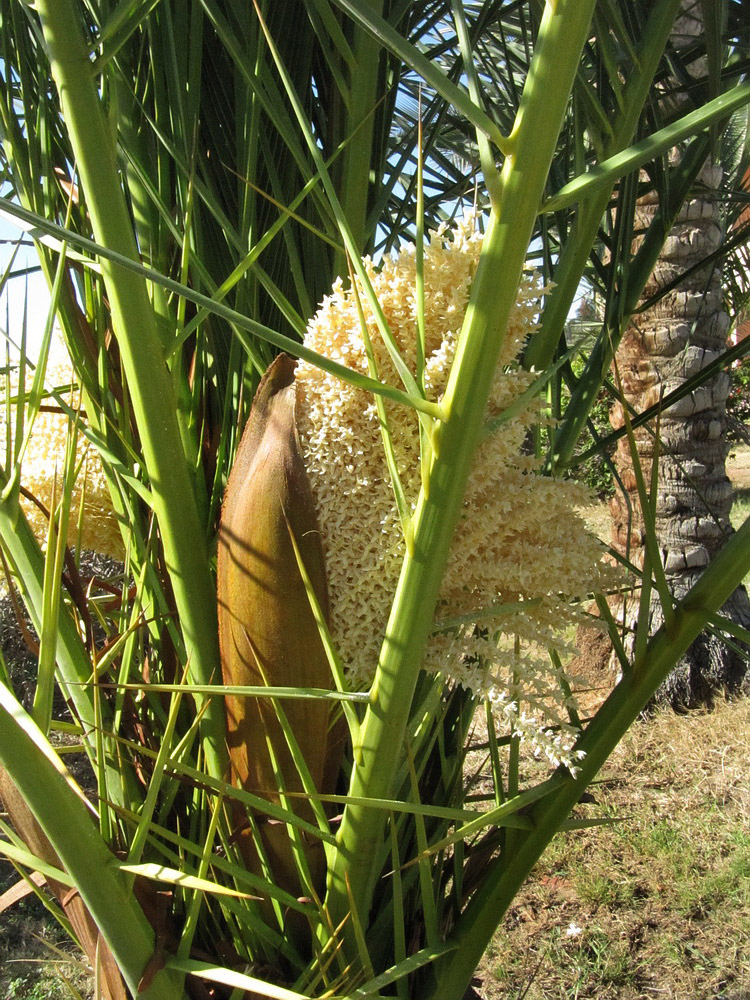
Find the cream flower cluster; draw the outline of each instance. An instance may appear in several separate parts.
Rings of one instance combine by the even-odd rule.
[[[79,431],[76,454],[76,479],[73,489],[68,535],[68,545],[78,544],[78,522],[80,509],[83,502],[80,548],[122,559],[122,542],[100,459],[95,450]],[[49,511],[52,505],[55,488],[59,501],[68,437],[71,432],[70,419],[57,405],[51,396],[42,400],[42,408],[35,418],[31,435],[21,464],[21,484]],[[45,387],[49,392],[63,389],[62,396],[74,410],[78,405],[79,397],[72,365],[62,338],[53,336],[45,377]],[[45,543],[48,533],[48,520],[37,504],[21,496],[20,503],[33,531],[41,543]],[[18,390],[17,373],[11,372],[8,386],[10,393],[11,430],[15,425],[15,397]],[[5,445],[7,434],[5,399],[0,416],[0,440]],[[26,390],[30,389],[32,375],[27,369]]]
[[[565,634],[583,618],[574,602],[607,586],[610,571],[602,561],[602,544],[588,531],[578,511],[590,498],[578,484],[537,475],[536,460],[521,452],[529,426],[539,421],[539,405],[533,402],[485,438],[478,449],[453,543],[424,665],[488,697],[513,731],[554,762],[575,766],[570,752],[577,734],[568,723],[566,686],[550,661],[549,648],[565,656],[572,651]],[[373,676],[403,557],[404,543],[384,454],[376,409],[371,397],[305,362],[297,367],[298,428],[321,527],[329,584],[332,635],[354,686],[367,686]],[[445,390],[482,242],[471,217],[449,232],[442,227],[425,248],[425,380],[429,398],[439,399]],[[410,244],[376,270],[369,259],[364,263],[399,350],[413,372],[416,364],[415,249]],[[355,295],[339,281],[308,326],[305,345],[366,375],[368,367]],[[541,293],[538,275],[528,274],[522,279],[488,405],[487,420],[499,415],[528,389],[535,376],[513,365],[523,342],[535,328]],[[418,420],[409,408],[388,403],[387,416],[404,492],[414,508],[421,487]],[[397,384],[397,377],[370,309],[363,306],[380,377]]]

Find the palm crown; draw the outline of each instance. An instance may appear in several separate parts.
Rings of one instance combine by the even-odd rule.
[[[385,3],[345,0],[267,4],[37,1],[2,0],[2,162],[6,211],[33,229],[80,391],[81,405],[53,399],[100,458],[126,559],[116,606],[61,590],[63,550],[78,464],[69,448],[44,555],[17,499],[24,474],[23,427],[39,413],[52,330],[50,322],[35,373],[22,357],[8,392],[0,540],[41,639],[37,696],[27,717],[5,683],[0,688],[2,794],[28,850],[9,832],[5,852],[53,868],[50,884],[78,888],[75,918],[67,891],[58,894],[82,944],[105,965],[108,995],[179,996],[201,977],[264,996],[462,996],[484,947],[519,885],[621,736],[695,636],[737,586],[750,560],[747,529],[736,533],[680,603],[669,601],[655,556],[643,577],[643,608],[655,588],[668,609],[666,625],[628,650],[603,592],[618,585],[571,511],[577,488],[547,475],[567,469],[614,353],[672,223],[712,148],[720,124],[750,100],[739,4],[718,5],[722,16],[685,49],[669,37],[680,3]],[[561,660],[567,644],[552,634],[552,619],[593,590],[623,675],[591,721],[579,718]],[[64,690],[98,782],[94,821],[50,747],[54,682]],[[562,327],[583,278],[607,289],[605,322],[580,378],[572,378]],[[481,809],[467,802],[461,768],[475,707],[484,698],[493,793]],[[358,566],[343,521],[372,514],[385,531],[351,613],[338,611]],[[218,522],[230,468],[244,469],[242,439],[256,488],[250,520],[267,526],[256,542],[227,517],[238,490],[226,494],[224,556]],[[260,655],[254,629],[271,606],[256,596],[234,544],[276,567],[272,656]],[[347,448],[369,453],[378,487],[356,513],[328,456]],[[300,454],[309,476],[331,579],[322,583],[310,526],[295,529]],[[427,233],[471,205],[481,220],[481,237],[463,234],[468,265]],[[559,768],[523,786],[519,770],[522,736],[530,736]],[[636,201],[648,188],[659,195],[660,215],[639,243],[633,225]],[[219,548],[219,605],[240,624],[219,650],[215,552]],[[511,678],[504,688],[481,662],[491,646]],[[151,882],[171,884],[168,918],[158,916]],[[278,350],[300,358],[294,384],[283,360],[258,384]],[[277,664],[314,662],[317,673],[292,680]],[[339,774],[326,778],[321,744],[338,748]],[[93,609],[106,633],[104,644],[79,626]],[[521,283],[527,262],[536,262],[544,289]],[[223,558],[242,568],[223,592]],[[648,484],[639,490],[654,548]],[[559,411],[562,378],[570,380],[572,403]],[[439,300],[449,292],[457,297],[449,322]],[[677,165],[665,153],[683,140],[688,147]],[[365,604],[375,583],[382,587],[375,612]],[[269,416],[282,422],[284,434],[268,438]],[[523,641],[545,665],[530,671]],[[234,650],[249,674],[233,675]],[[333,423],[352,398],[352,418]],[[334,281],[351,273],[350,292]]]

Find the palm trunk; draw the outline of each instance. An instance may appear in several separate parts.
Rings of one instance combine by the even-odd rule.
[[[656,532],[668,586],[675,600],[684,596],[733,531],[728,518],[734,494],[724,466],[729,447],[726,435],[726,403],[730,376],[723,372],[663,412],[658,420],[634,431],[645,481],[649,483],[655,454],[657,462]],[[709,265],[696,269],[654,305],[638,313],[621,341],[617,361],[625,401],[635,414],[647,409],[710,363],[725,348],[729,319],[723,305],[720,273]],[[718,249],[723,237],[717,193],[722,169],[707,163],[694,197],[685,203],[643,295],[646,300]],[[705,632],[696,639],[654,698],[675,707],[709,703],[716,692],[735,692],[750,686],[750,676],[744,654],[714,635]],[[626,492],[617,493],[611,504],[614,547],[642,568],[645,554],[643,526],[628,438],[621,438],[614,460]],[[721,612],[746,629],[750,624],[750,606],[745,588],[737,588]],[[658,208],[658,200],[651,194],[640,203],[636,228],[646,231]],[[649,630],[652,635],[665,618],[655,592],[651,602]],[[634,629],[638,612],[636,600],[624,603],[622,614],[625,627]],[[610,416],[614,427],[623,426],[623,409],[619,403]]]

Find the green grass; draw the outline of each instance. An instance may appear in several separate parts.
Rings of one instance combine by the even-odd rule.
[[[16,904],[0,916],[0,1000],[70,1000],[76,996],[87,997],[91,995],[92,978],[86,962],[82,960],[66,933],[47,912],[37,898],[31,897]],[[0,892],[16,881],[18,877],[8,864],[3,863],[0,869]]]
[[[667,996],[671,1000],[743,1000],[750,995],[750,791],[750,702],[721,703],[712,713],[696,712],[680,716],[665,712],[635,725],[604,770],[601,782],[592,789],[594,802],[579,806],[578,817],[617,817],[613,825],[565,833],[553,845],[518,898],[486,956],[482,991],[487,1000],[630,999]]]

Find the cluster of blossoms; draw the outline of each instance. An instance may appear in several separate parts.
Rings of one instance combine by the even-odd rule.
[[[76,446],[76,477],[72,492],[71,511],[68,530],[68,544],[76,545],[80,542],[80,548],[122,559],[122,540],[112,506],[106,479],[98,454],[79,431]],[[35,418],[30,438],[21,464],[21,483],[49,512],[55,495],[60,498],[68,437],[72,433],[70,417],[56,404],[54,397],[50,396],[42,400],[42,408]],[[70,357],[60,336],[53,336],[45,374],[45,390],[50,393],[58,393],[75,412],[79,405],[80,395]],[[45,542],[48,532],[48,518],[36,503],[22,496],[20,503],[33,531],[41,543]],[[10,431],[14,429],[18,379],[17,370],[11,370],[5,386],[10,398]],[[0,441],[8,441],[6,408],[4,404],[0,419]],[[26,392],[30,389],[31,377],[27,371]],[[82,506],[82,515],[79,534],[79,514]]]
[[[540,421],[539,404],[533,400],[484,438],[478,449],[453,543],[424,665],[488,697],[511,729],[552,761],[574,766],[572,749],[577,733],[568,723],[569,686],[550,658],[549,649],[566,658],[572,651],[568,637],[583,618],[577,602],[611,584],[613,572],[603,560],[603,546],[587,529],[579,511],[591,498],[580,485],[539,475],[537,459],[522,452],[529,428]],[[297,423],[323,539],[329,586],[332,635],[354,686],[368,685],[374,672],[402,562],[404,543],[372,396],[302,362],[297,369]],[[482,243],[472,217],[450,232],[440,229],[425,248],[425,382],[428,398],[439,399],[445,390]],[[415,247],[406,245],[395,258],[386,259],[379,269],[365,261],[371,283],[405,362],[415,371],[417,318]],[[515,364],[522,344],[535,328],[542,290],[537,274],[528,274],[522,279],[488,404],[487,419],[491,422],[527,391],[536,377]],[[339,281],[309,325],[305,345],[364,374],[369,372],[355,295]],[[387,416],[403,490],[414,509],[421,485],[418,419],[407,407],[386,403]],[[363,306],[380,377],[397,385],[397,377],[371,311]]]

